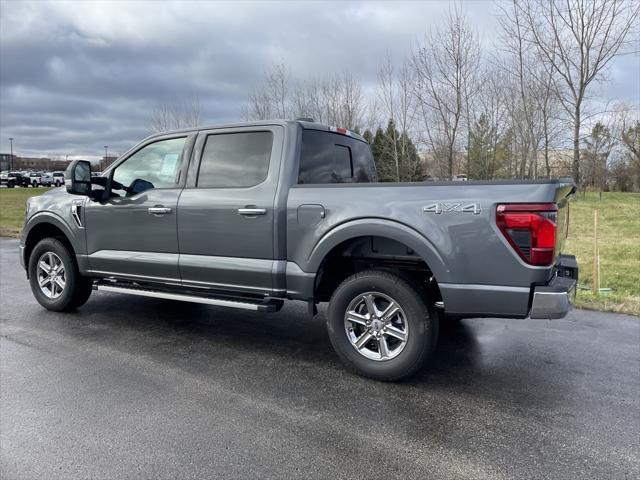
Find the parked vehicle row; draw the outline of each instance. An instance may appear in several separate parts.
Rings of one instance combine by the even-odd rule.
[[[15,171],[5,171],[0,173],[0,185],[4,185],[9,188],[20,187],[34,187],[34,188],[42,186],[53,187],[61,187],[64,183],[64,171],[48,172],[37,172]]]

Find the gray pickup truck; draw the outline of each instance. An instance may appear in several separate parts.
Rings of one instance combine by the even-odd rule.
[[[151,136],[132,148],[99,177],[92,177],[89,162],[74,161],[66,172],[65,187],[29,199],[19,254],[36,300],[48,310],[65,311],[84,305],[93,290],[200,303],[265,312],[279,311],[285,300],[307,301],[310,314],[316,314],[318,302],[328,302],[327,323],[329,337],[340,358],[358,373],[381,380],[398,380],[418,370],[435,347],[440,320],[465,317],[562,318],[569,311],[579,272],[574,257],[560,254],[568,225],[568,200],[576,189],[571,181],[552,180],[520,182],[377,183],[375,166],[368,144],[358,134],[306,120],[257,122],[176,131]]]

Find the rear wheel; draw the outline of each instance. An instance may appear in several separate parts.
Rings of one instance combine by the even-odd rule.
[[[334,292],[329,306],[327,323],[329,335],[334,348],[344,363],[361,375],[380,380],[395,381],[409,376],[422,367],[435,345],[438,332],[438,315],[430,312],[425,301],[423,291],[409,281],[387,271],[369,270],[350,276]]]
[[[32,291],[36,299],[44,308],[54,311],[68,311],[83,305],[88,299],[91,293],[91,280],[80,275],[73,255],[64,243],[54,238],[45,238],[36,245],[31,253],[29,261],[29,278]]]

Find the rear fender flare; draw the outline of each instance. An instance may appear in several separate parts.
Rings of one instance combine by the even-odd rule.
[[[430,241],[423,235],[417,231],[401,223],[377,218],[365,218],[356,220],[341,224],[330,230],[316,243],[309,256],[303,270],[309,272],[317,272],[326,256],[337,246],[346,241],[357,237],[370,236],[384,237],[402,243],[411,249],[426,262],[438,282],[449,282],[450,274],[441,256]]]

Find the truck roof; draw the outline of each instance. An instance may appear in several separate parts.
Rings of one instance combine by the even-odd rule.
[[[222,124],[206,125],[171,130],[155,133],[144,139],[144,140],[175,133],[184,133],[196,131],[221,129],[254,126],[258,126],[279,125],[285,127],[296,123],[305,129],[309,129],[346,134],[336,130],[338,128],[317,122],[309,121],[311,119],[298,119],[294,120],[278,119],[264,120],[245,122],[238,122]],[[361,141],[366,141],[360,134],[344,129],[340,129],[346,131],[348,136]]]

